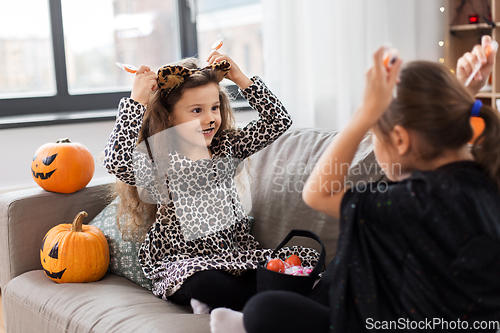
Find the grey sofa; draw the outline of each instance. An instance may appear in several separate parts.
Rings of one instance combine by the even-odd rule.
[[[43,236],[54,225],[71,222],[78,211],[85,210],[89,213],[88,222],[106,206],[105,194],[110,180],[94,179],[85,189],[72,194],[56,194],[36,188],[7,193],[0,196],[0,278],[6,333],[109,332],[195,332],[200,333],[209,332],[209,315],[193,315],[190,308],[172,304],[153,296],[151,292],[123,277],[108,273],[99,282],[78,284],[56,284],[45,276],[40,263],[40,247]],[[250,158],[248,169],[251,181],[251,214],[255,219],[252,233],[264,247],[274,248],[292,228],[309,229],[319,234],[327,248],[327,264],[334,255],[338,236],[338,221],[308,208],[301,199],[301,190],[314,164],[335,134],[328,130],[290,130],[272,145]],[[371,151],[371,140],[367,137],[358,150],[349,179],[355,185],[380,179],[382,175]],[[294,239],[291,243],[316,247],[317,243],[304,239]]]

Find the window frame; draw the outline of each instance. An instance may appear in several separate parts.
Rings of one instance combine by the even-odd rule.
[[[48,0],[54,58],[54,67],[57,93],[53,96],[29,97],[0,99],[0,129],[17,127],[36,126],[42,124],[55,124],[114,119],[116,111],[112,113],[104,111],[116,110],[119,100],[130,95],[130,90],[107,93],[97,93],[77,95],[71,95],[68,90],[62,11],[61,0]],[[176,0],[180,37],[181,58],[194,56],[198,53],[196,22],[191,21],[191,10],[188,0]],[[45,115],[45,120],[39,120]]]

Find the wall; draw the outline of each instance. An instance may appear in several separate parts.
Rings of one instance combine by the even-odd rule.
[[[266,83],[277,95],[288,109],[294,120],[294,127],[321,127],[340,129],[345,126],[361,102],[364,90],[366,70],[373,64],[372,54],[381,46],[388,43],[400,51],[401,57],[405,62],[418,59],[437,61],[444,56],[444,48],[439,46],[439,41],[444,40],[445,16],[439,9],[446,1],[440,0],[262,0],[264,5],[263,27],[264,61]]]
[[[60,125],[21,128],[15,129],[4,129],[0,130],[0,142],[2,142],[2,147],[1,151],[4,158],[3,163],[0,164],[0,192],[4,192],[11,189],[23,188],[27,187],[38,186],[32,178],[30,169],[33,156],[38,148],[42,145],[49,142],[53,142],[63,138],[68,138],[73,142],[78,142],[86,146],[94,157],[96,165],[94,177],[100,177],[107,176],[106,170],[98,160],[98,156],[102,152],[113,127],[114,121]]]

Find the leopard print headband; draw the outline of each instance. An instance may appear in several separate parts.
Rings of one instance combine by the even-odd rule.
[[[168,65],[163,67],[158,70],[157,77],[157,82],[158,86],[161,91],[163,97],[169,94],[170,91],[177,87],[184,82],[186,78],[197,72],[208,70],[218,70],[219,76],[218,78],[219,82],[223,79],[231,68],[231,65],[228,61],[224,60],[207,66],[203,68],[191,69],[178,65]]]

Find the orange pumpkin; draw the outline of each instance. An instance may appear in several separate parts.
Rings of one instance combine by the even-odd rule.
[[[43,240],[40,252],[40,257],[42,266],[47,276],[54,281],[58,283],[79,282],[90,282],[97,281],[102,278],[108,269],[109,261],[109,249],[107,241],[104,235],[99,228],[89,225],[82,225],[83,217],[87,216],[87,212],[81,211],[75,218],[72,224],[61,224],[54,227],[48,231]]]
[[[31,169],[33,178],[37,184],[47,191],[62,193],[73,193],[83,188],[89,183],[93,176],[95,168],[95,164],[92,155],[86,147],[79,143],[72,143],[67,139],[62,139],[54,143],[48,143],[41,146],[36,152],[32,162]]]

